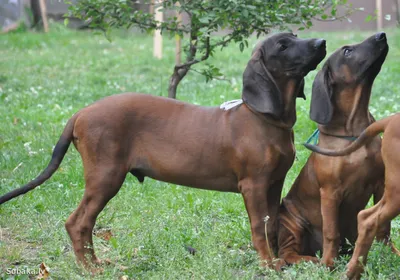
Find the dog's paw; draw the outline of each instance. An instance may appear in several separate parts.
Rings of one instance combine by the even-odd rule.
[[[272,262],[273,267],[272,268],[277,271],[282,271],[283,267],[287,266],[287,264],[285,260],[280,258],[278,259],[274,259]]]

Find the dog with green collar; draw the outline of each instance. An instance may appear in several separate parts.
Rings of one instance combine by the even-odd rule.
[[[381,155],[381,139],[377,135],[366,145],[350,155],[339,157],[330,157],[315,153],[312,153],[281,205],[279,217],[279,230],[278,237],[279,257],[289,263],[297,263],[304,260],[317,262],[316,253],[322,251],[322,263],[332,268],[336,257],[342,252],[348,252],[348,242],[354,244],[357,237],[357,215],[367,204],[372,195],[375,203],[381,199],[384,191],[384,167]],[[385,33],[377,33],[359,44],[342,47],[332,54],[318,73],[313,83],[310,118],[318,124],[318,129],[307,142],[318,141],[318,146],[327,149],[340,149],[349,146],[359,134],[375,120],[369,112],[368,106],[373,82],[379,72],[388,52],[388,46]],[[390,244],[390,222],[387,222],[383,231],[378,233],[377,239]]]

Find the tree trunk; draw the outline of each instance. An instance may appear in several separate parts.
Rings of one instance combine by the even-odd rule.
[[[190,67],[194,64],[200,62],[194,60],[196,56],[197,48],[197,30],[192,29],[190,35],[190,42],[189,53],[186,58],[186,64],[182,65],[179,68],[177,63],[175,67],[174,66],[174,71],[170,79],[170,82],[168,90],[168,97],[171,98],[176,99],[177,92],[177,88],[182,79],[184,78],[190,69]]]
[[[49,30],[48,23],[47,12],[45,0],[39,0],[40,7],[41,11],[41,15],[43,26],[44,32],[46,32],[46,34]]]
[[[33,20],[32,27],[37,27],[41,20],[45,33],[46,32],[48,32],[48,23],[46,11],[46,4],[44,0],[30,0],[31,10],[32,10]]]
[[[188,67],[180,68],[175,67],[174,70],[173,74],[171,76],[168,91],[168,97],[171,98],[176,99],[177,89],[178,86],[182,79],[185,77],[188,72],[190,68],[190,66],[186,66]]]
[[[39,22],[40,22],[41,16],[40,4],[38,0],[32,0],[30,1],[31,7],[33,18],[33,22],[32,27],[36,27]]]

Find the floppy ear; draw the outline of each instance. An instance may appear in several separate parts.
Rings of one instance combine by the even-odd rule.
[[[298,98],[304,98],[302,99],[306,100],[306,97],[304,93],[304,88],[305,84],[304,77],[301,81],[300,86],[299,84],[299,89],[297,95]]]
[[[328,66],[324,66],[322,70],[318,72],[317,76],[314,80],[312,88],[312,95],[310,113],[310,118],[314,121],[320,124],[327,124],[332,118],[333,113],[332,96],[332,86],[330,82],[330,71]]]
[[[275,117],[279,118],[282,114],[283,109],[283,104],[281,94],[275,83],[273,78],[266,68],[263,61],[263,55],[262,46],[259,46],[253,53],[252,57],[248,63],[243,75],[243,87],[242,98],[245,103],[254,110],[260,113],[264,113],[271,114]]]

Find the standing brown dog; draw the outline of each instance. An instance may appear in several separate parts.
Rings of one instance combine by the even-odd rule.
[[[366,264],[368,252],[375,237],[379,238],[379,234],[387,230],[387,225],[393,219],[400,214],[400,177],[399,173],[400,167],[400,114],[395,114],[372,124],[363,131],[355,142],[343,149],[332,150],[311,145],[306,145],[306,147],[317,153],[330,156],[346,156],[372,141],[379,133],[384,132],[381,151],[383,160],[385,167],[385,188],[383,198],[374,206],[368,209],[361,211],[358,215],[358,230],[359,234],[356,242],[356,246],[352,257],[348,265],[347,277],[351,279],[360,279],[364,264]]]
[[[170,99],[148,95],[128,93],[107,97],[79,111],[68,122],[54,150],[51,161],[42,174],[28,184],[1,197],[0,204],[28,191],[43,183],[55,172],[72,141],[82,157],[86,187],[81,203],[68,219],[65,226],[71,239],[77,259],[87,267],[100,263],[93,250],[92,231],[97,217],[110,199],[116,195],[129,171],[142,183],[146,176],[162,181],[198,188],[230,192],[240,192],[243,196],[251,225],[253,245],[263,261],[271,261],[274,255],[269,249],[265,236],[263,218],[268,215],[272,218],[268,230],[270,244],[276,249],[276,220],[284,178],[294,159],[293,133],[292,128],[296,120],[295,101],[298,96],[303,97],[304,78],[326,55],[325,40],[319,39],[302,40],[289,33],[282,33],[269,37],[256,48],[243,75],[244,87],[242,97],[244,104],[226,111],[216,107],[201,107]]]
[[[381,139],[377,135],[364,148],[346,157],[332,158],[312,153],[288,194],[283,200],[279,217],[280,222],[279,237],[279,256],[289,263],[296,263],[302,260],[318,261],[315,257],[317,251],[323,251],[322,262],[331,268],[341,246],[346,246],[346,239],[354,244],[357,237],[357,215],[367,204],[373,194],[375,203],[381,199],[384,189],[384,167],[380,153]],[[340,48],[329,57],[321,71],[317,75],[313,84],[311,108],[311,118],[319,124],[320,137],[318,146],[334,149],[348,146],[354,141],[353,137],[358,135],[374,120],[369,112],[368,107],[373,81],[379,72],[388,52],[388,47],[385,33],[378,33],[359,44]],[[377,237],[385,242],[389,242],[390,220],[381,227]]]

